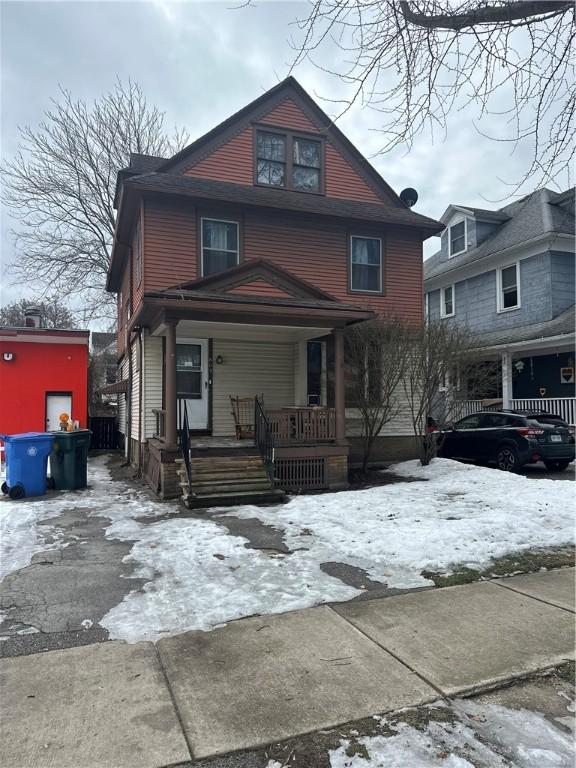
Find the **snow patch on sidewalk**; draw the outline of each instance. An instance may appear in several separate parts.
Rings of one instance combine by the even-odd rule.
[[[574,746],[570,735],[558,729],[539,713],[523,710],[514,710],[493,704],[481,705],[466,700],[457,702],[457,708],[464,711],[464,719],[451,722],[430,722],[421,730],[402,722],[393,723],[385,718],[381,721],[396,733],[389,736],[360,737],[356,742],[364,747],[363,754],[346,754],[351,741],[346,740],[329,755],[331,768],[475,768],[480,765],[495,768],[572,768],[574,761]],[[266,768],[277,768],[277,763],[271,760]],[[472,716],[466,722],[466,715]]]

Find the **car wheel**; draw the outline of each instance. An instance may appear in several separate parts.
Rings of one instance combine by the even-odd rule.
[[[551,461],[544,461],[546,468],[551,472],[558,472],[563,471],[569,466],[570,462],[569,460],[553,460]]]
[[[496,463],[499,469],[503,471],[514,472],[518,471],[519,467],[519,459],[517,451],[513,446],[507,445],[503,445],[498,450],[496,456]]]

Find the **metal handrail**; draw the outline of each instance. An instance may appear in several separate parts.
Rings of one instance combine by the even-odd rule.
[[[183,418],[180,431],[179,432],[179,445],[186,470],[190,493],[192,489],[192,468],[190,454],[190,444],[189,425],[187,412],[187,408],[184,408],[183,413]]]
[[[270,480],[274,482],[274,462],[275,458],[274,441],[270,425],[258,397],[254,397],[255,410],[254,419],[254,437],[256,446],[259,451]]]

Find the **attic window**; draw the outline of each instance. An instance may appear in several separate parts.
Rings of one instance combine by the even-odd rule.
[[[322,189],[322,163],[323,153],[321,140],[286,132],[278,132],[259,129],[256,134],[256,152],[255,183],[259,185],[287,189],[300,192],[320,193]]]
[[[449,256],[452,257],[466,250],[466,236],[467,234],[466,221],[465,219],[453,225],[449,229]]]

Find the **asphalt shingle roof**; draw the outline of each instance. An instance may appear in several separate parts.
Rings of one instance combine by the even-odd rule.
[[[442,227],[437,221],[417,213],[407,208],[384,203],[370,203],[326,197],[276,189],[272,191],[268,189],[203,179],[177,174],[153,172],[131,177],[125,181],[126,186],[199,198],[212,199],[241,204],[249,204],[269,208],[336,216],[410,226],[437,233]]]
[[[575,305],[573,305],[551,320],[509,329],[488,332],[479,335],[479,347],[489,347],[510,344],[518,342],[538,340],[557,336],[575,334]]]
[[[573,209],[569,210],[558,204],[558,195],[547,189],[541,189],[500,209],[499,213],[505,214],[509,218],[498,226],[479,246],[449,259],[439,251],[424,262],[425,280],[451,271],[461,266],[472,263],[484,257],[534,239],[547,233],[561,233],[574,235],[575,230]]]

